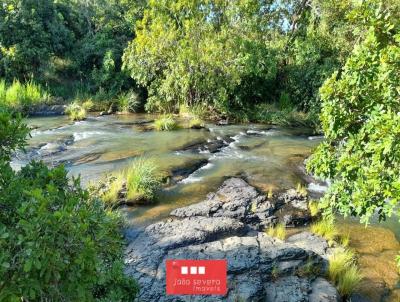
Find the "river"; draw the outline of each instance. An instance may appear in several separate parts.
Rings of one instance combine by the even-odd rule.
[[[301,128],[291,129],[255,124],[217,126],[209,123],[205,129],[184,129],[168,132],[150,131],[149,126],[156,116],[146,114],[133,114],[128,115],[92,116],[84,121],[71,122],[65,117],[50,117],[30,118],[26,121],[32,129],[26,154],[20,153],[13,159],[12,166],[17,169],[32,159],[43,160],[50,166],[64,164],[72,177],[80,175],[82,183],[86,185],[103,177],[105,173],[110,173],[126,167],[135,157],[144,156],[153,159],[159,167],[160,171],[170,171],[177,167],[187,167],[202,160],[206,163],[174,184],[162,190],[158,197],[158,202],[154,205],[123,208],[128,223],[133,226],[142,226],[166,217],[172,209],[202,200],[208,192],[214,191],[226,177],[240,175],[253,185],[265,192],[292,188],[306,181],[302,169],[304,160],[322,139],[310,136],[310,131]],[[400,301],[397,270],[393,259],[399,250],[400,226],[395,218],[383,224],[375,223],[367,229],[355,221],[347,219],[341,221],[341,229],[351,234],[351,246],[358,251],[360,265],[365,278],[361,291],[369,296],[372,301],[382,301],[382,295],[385,301]],[[199,142],[225,141],[224,145],[216,152],[185,150],[189,146]],[[320,187],[311,185],[310,189]],[[181,123],[187,122],[182,119]]]

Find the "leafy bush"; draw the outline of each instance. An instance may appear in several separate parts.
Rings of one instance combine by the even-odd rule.
[[[158,131],[170,131],[178,129],[179,127],[178,123],[175,120],[172,115],[164,115],[155,120],[154,125],[155,129]]]
[[[78,121],[86,119],[87,112],[86,111],[84,107],[75,102],[67,106],[66,112],[69,116],[69,118],[73,121]]]
[[[0,301],[133,301],[137,292],[137,286],[133,280],[123,274],[123,254],[124,244],[121,233],[122,219],[117,214],[106,210],[100,200],[91,198],[86,190],[82,189],[78,179],[68,179],[66,170],[61,166],[54,169],[47,168],[43,163],[32,162],[16,173],[9,165],[9,155],[14,148],[23,146],[24,142],[22,138],[26,135],[27,131],[18,118],[13,118],[5,113],[0,113],[0,122],[7,127],[0,127],[0,139],[10,138],[6,141],[2,141],[2,151],[0,159],[0,264]]]
[[[330,179],[332,184],[322,199],[324,209],[332,214],[339,212],[340,214],[360,217],[362,222],[367,222],[376,214],[381,221],[394,214],[400,216],[400,192],[399,187],[400,163],[400,117],[399,113],[400,99],[399,91],[400,55],[400,19],[385,8],[382,1],[362,2],[359,14],[352,17],[362,19],[369,28],[360,44],[355,47],[342,70],[333,74],[324,83],[320,90],[322,102],[321,120],[325,139],[318,147],[307,163],[308,170],[322,179]]]
[[[275,237],[281,240],[285,240],[286,236],[286,228],[284,224],[282,223],[278,223],[278,224],[274,226],[270,226],[266,231],[267,234],[272,237]]]
[[[160,189],[161,183],[161,177],[157,170],[158,168],[151,160],[143,158],[138,159],[134,160],[130,167],[126,170],[127,200],[142,201],[140,200],[150,201],[154,200],[156,192]]]

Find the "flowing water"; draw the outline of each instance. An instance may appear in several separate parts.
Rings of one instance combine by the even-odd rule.
[[[26,154],[18,153],[11,164],[17,169],[32,159],[42,159],[49,165],[64,164],[72,176],[80,175],[83,185],[100,178],[109,173],[122,169],[138,156],[143,156],[153,159],[162,171],[170,171],[177,167],[189,167],[203,159],[204,164],[176,183],[166,188],[159,194],[157,203],[150,206],[127,207],[124,210],[131,225],[142,226],[163,218],[174,208],[203,200],[208,192],[214,191],[226,177],[239,175],[246,178],[249,183],[266,192],[270,190],[282,190],[294,187],[305,179],[301,169],[304,160],[321,140],[310,136],[307,129],[287,129],[254,124],[219,126],[208,124],[206,130],[182,129],[170,132],[160,132],[148,130],[154,115],[136,114],[134,115],[116,115],[97,117],[90,117],[85,121],[70,123],[66,117],[28,118],[28,124],[33,128]],[[390,296],[387,301],[400,301],[399,290],[392,290],[388,295],[386,288],[396,289],[398,278],[394,257],[400,248],[398,241],[400,234],[398,222],[394,220],[383,225],[366,228],[352,221],[346,220],[341,223],[343,230],[351,234],[353,248],[359,251],[361,268],[366,277],[362,291],[368,294],[373,301],[380,301],[382,295]],[[186,150],[190,145],[216,141],[226,141],[217,153],[194,150]],[[312,185],[310,189],[321,189],[316,185]]]

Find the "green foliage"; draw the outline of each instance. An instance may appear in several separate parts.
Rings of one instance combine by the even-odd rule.
[[[400,185],[398,176],[400,172],[400,116],[398,112],[400,107],[399,75],[400,71],[400,19],[391,14],[391,10],[375,1],[363,4],[354,18],[359,18],[369,25],[369,29],[365,34],[364,40],[356,46],[341,72],[335,72],[321,87],[322,108],[321,117],[322,126],[326,139],[317,149],[307,164],[308,170],[321,178],[330,179],[334,182],[322,200],[323,206],[327,211],[360,217],[363,222],[368,222],[376,212],[381,221],[394,214],[399,215]]]
[[[138,83],[148,88],[149,97],[146,109],[153,111],[174,112],[178,105],[184,103],[190,106],[205,103],[222,112],[227,112],[234,106],[240,106],[245,99],[254,96],[268,93],[268,81],[273,81],[276,73],[276,61],[273,55],[274,50],[272,46],[266,47],[264,32],[268,18],[261,17],[264,8],[259,1],[251,1],[246,5],[238,1],[221,2],[217,1],[150,1],[142,19],[136,28],[136,37],[125,51],[123,59],[126,68]],[[253,84],[263,82],[263,86]]]
[[[284,224],[283,223],[279,223],[274,226],[270,226],[266,231],[266,232],[269,236],[277,238],[281,240],[285,240],[286,236],[286,228]]]
[[[150,159],[140,158],[133,161],[133,162],[127,170],[126,173],[127,200],[138,200],[153,201],[155,197],[156,192],[160,189],[161,185],[161,177],[157,170],[159,169]]]
[[[69,118],[73,121],[78,121],[86,119],[86,115],[87,115],[86,109],[82,106],[75,102],[67,106],[66,112],[69,116]]]
[[[23,83],[15,79],[10,86],[6,84],[5,80],[0,80],[0,105],[4,107],[8,107],[20,111],[29,109],[30,106],[36,105],[41,103],[45,103],[49,101],[49,95],[40,85],[36,84],[32,81],[30,81]]]
[[[18,172],[11,169],[9,162],[9,155],[15,148],[24,145],[23,139],[26,135],[27,129],[18,118],[13,120],[7,113],[0,113],[0,122],[6,127],[0,127],[0,137],[2,141],[0,159],[0,264],[0,301],[126,301],[133,300],[137,292],[137,287],[134,281],[123,274],[123,254],[124,244],[121,233],[122,219],[115,213],[105,210],[103,203],[90,197],[87,191],[81,188],[78,179],[67,179],[67,171],[61,166],[54,169],[47,168],[43,163],[33,162],[24,167]]]
[[[154,121],[154,126],[157,131],[168,131],[177,130],[179,127],[178,123],[176,121],[173,117],[172,115],[163,115]]]
[[[342,296],[347,297],[351,295],[356,289],[362,279],[360,272],[355,262],[355,257],[354,252],[344,249],[337,249],[329,258],[329,264],[328,275],[330,279],[337,287],[339,292]]]
[[[0,159],[6,161],[10,160],[11,154],[18,149],[23,149],[26,144],[26,137],[28,136],[29,130],[23,122],[21,115],[17,114],[12,114],[5,108],[0,106]]]

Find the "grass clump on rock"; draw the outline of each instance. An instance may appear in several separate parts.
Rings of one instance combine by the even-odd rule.
[[[266,231],[266,232],[269,236],[277,238],[281,240],[285,240],[286,236],[286,229],[284,224],[283,223],[279,223],[274,226],[270,226]]]
[[[143,158],[135,159],[126,172],[126,178],[127,200],[130,201],[150,201],[154,200],[156,192],[160,189],[161,185],[161,176],[158,172],[158,167],[152,160]]]
[[[331,281],[336,285],[339,292],[342,296],[347,297],[351,295],[357,288],[362,279],[361,273],[357,267],[355,259],[355,254],[351,250],[345,249],[337,249],[329,258],[329,264],[328,275]]]
[[[177,130],[179,127],[178,123],[176,121],[173,117],[172,115],[164,115],[155,120],[154,125],[155,129],[158,131],[168,131]]]
[[[331,219],[327,219],[325,218],[311,225],[311,232],[315,234],[319,235],[323,237],[327,240],[329,245],[332,246],[335,241],[339,235],[339,232],[335,225],[333,220]]]
[[[77,103],[72,103],[67,107],[66,112],[71,120],[74,121],[78,121],[86,119],[87,113],[86,109],[82,106]]]

